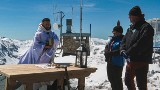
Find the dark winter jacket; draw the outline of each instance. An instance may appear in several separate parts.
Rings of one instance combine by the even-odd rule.
[[[121,48],[119,49],[123,50],[126,50],[126,53],[129,57],[131,61],[140,62],[152,63],[152,59],[153,47],[153,42],[154,30],[152,26],[143,19],[144,20],[142,20],[135,24],[135,26],[132,26],[128,29],[126,34],[123,39],[121,44]]]
[[[112,37],[111,41],[106,45],[105,50],[105,54],[104,54],[106,58],[106,61],[109,63],[113,64],[113,65],[122,67],[124,64],[124,60],[122,56],[120,54],[120,46],[123,36],[123,35],[120,36]]]

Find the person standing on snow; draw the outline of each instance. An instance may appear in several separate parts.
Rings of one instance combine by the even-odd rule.
[[[34,38],[33,43],[28,51],[26,51],[26,53],[20,57],[20,60],[18,64],[33,64],[48,63],[52,63],[50,62],[54,60],[54,58],[56,50],[57,47],[59,43],[59,39],[57,35],[52,31],[51,30],[51,26],[50,19],[48,18],[44,18],[40,24],[39,23],[38,29],[35,34]],[[40,86],[41,88],[41,83],[37,83],[33,85],[35,86],[34,87],[33,90],[39,90]],[[52,89],[57,88],[53,86],[55,84],[53,83],[52,85],[48,85],[46,82],[47,86],[47,90],[51,90],[48,88],[52,86]],[[18,85],[17,83],[16,88],[19,88],[22,84],[18,82]],[[56,81],[55,82],[56,84]]]
[[[107,70],[108,80],[109,80],[111,84],[112,90],[123,90],[123,85],[122,80],[121,76],[122,78],[122,73],[124,64],[124,60],[122,56],[120,54],[120,46],[122,39],[124,35],[121,33],[123,33],[123,29],[120,25],[120,23],[118,20],[117,26],[114,27],[112,32],[114,36],[112,37],[111,41],[107,44],[105,48],[105,52],[104,54],[106,59],[105,60],[107,63]]]
[[[51,59],[53,59],[55,54],[56,49],[59,43],[59,39],[57,35],[53,32],[52,33],[51,28],[50,19],[48,18],[44,18],[40,24],[39,23],[38,29],[35,34],[32,46],[30,48],[23,56],[21,56],[19,63],[20,64],[33,64],[46,63],[50,63]]]
[[[125,83],[128,89],[129,90],[136,90],[134,82],[135,75],[136,76],[137,88],[138,86],[139,90],[147,90],[147,75],[149,67],[149,64],[152,63],[153,44],[154,29],[153,28],[150,24],[146,22],[144,18],[144,13],[143,15],[139,6],[134,6],[129,12],[129,18],[131,23],[130,27],[127,31],[122,41],[121,46],[121,55],[122,55],[127,59],[127,63],[125,77]]]

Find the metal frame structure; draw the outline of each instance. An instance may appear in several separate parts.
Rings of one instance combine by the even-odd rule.
[[[159,54],[160,54],[160,18],[154,18],[147,21],[147,22],[151,24],[151,25],[154,29],[154,42],[153,40],[154,44],[153,49],[154,49],[153,58],[153,62],[157,63],[156,62],[155,60],[156,58],[156,53]]]

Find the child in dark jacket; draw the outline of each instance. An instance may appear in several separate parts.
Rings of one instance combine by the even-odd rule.
[[[122,78],[122,72],[124,64],[124,60],[122,56],[120,54],[120,45],[123,37],[122,32],[123,34],[123,28],[119,25],[118,25],[114,27],[112,32],[114,36],[112,38],[108,44],[107,44],[105,48],[105,52],[104,54],[106,59],[105,59],[107,63],[107,70],[108,80],[109,80],[111,84],[112,90],[123,90],[123,85],[122,80],[121,76]]]

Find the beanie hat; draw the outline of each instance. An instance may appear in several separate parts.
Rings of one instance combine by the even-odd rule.
[[[42,22],[47,21],[51,22],[50,21],[50,19],[48,18],[44,18],[42,21]]]
[[[115,31],[121,33],[123,33],[123,28],[120,26],[115,26],[113,29],[113,33]]]
[[[129,11],[129,15],[132,16],[141,16],[142,14],[141,10],[139,6],[135,6]]]
[[[115,32],[123,33],[123,29],[120,25],[120,21],[118,19],[117,26],[114,27],[112,32],[117,31]]]

